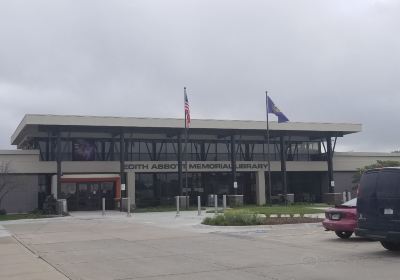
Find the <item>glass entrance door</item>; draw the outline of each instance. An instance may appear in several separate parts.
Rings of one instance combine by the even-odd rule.
[[[59,198],[67,199],[68,211],[94,211],[102,209],[102,198],[105,198],[105,205],[107,210],[111,210],[115,209],[115,182],[80,182],[76,183],[74,182],[72,183],[62,183],[60,189]]]
[[[77,209],[80,210],[91,210],[89,209],[89,205],[88,196],[89,196],[88,185],[87,183],[78,183],[78,204]]]
[[[62,183],[61,186],[59,194],[59,197],[67,200],[67,207],[69,211],[76,211],[77,209],[78,202],[77,189],[76,183]]]
[[[88,196],[87,198],[88,202],[89,210],[101,210],[101,199],[102,195],[100,189],[100,183],[88,183]]]
[[[112,182],[102,182],[100,186],[101,188],[101,197],[100,199],[104,197],[105,199],[105,206],[106,210],[111,210],[115,209],[114,196],[115,198],[114,191],[114,183]]]
[[[78,209],[81,210],[101,210],[101,202],[102,194],[100,190],[100,183],[95,182],[97,183],[78,183]]]

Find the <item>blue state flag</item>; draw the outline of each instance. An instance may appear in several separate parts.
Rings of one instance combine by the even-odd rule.
[[[270,97],[268,95],[267,97],[267,114],[270,113],[271,113],[277,116],[278,118],[278,123],[284,122],[288,122],[289,120],[279,109],[274,103]]]

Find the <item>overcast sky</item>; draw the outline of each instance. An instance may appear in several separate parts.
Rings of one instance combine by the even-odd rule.
[[[8,149],[11,135],[26,113],[156,117],[183,117],[183,86],[187,87],[193,118],[265,120],[265,89],[269,92],[276,104],[292,121],[307,122],[346,122],[363,124],[363,132],[340,139],[338,146],[339,151],[391,151],[400,149],[400,1],[392,0],[290,0],[243,0],[239,1],[229,0],[167,0],[115,0],[111,1],[91,0],[70,1],[54,0],[0,0],[0,148]]]

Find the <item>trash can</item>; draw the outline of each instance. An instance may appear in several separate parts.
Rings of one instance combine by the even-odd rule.
[[[189,204],[189,196],[179,196],[179,204],[181,209],[188,209],[190,205]]]
[[[293,204],[294,202],[294,194],[292,193],[288,194],[286,194],[286,202],[289,204]]]
[[[67,200],[65,199],[58,199],[57,201],[56,210],[58,215],[63,215],[64,213],[68,213],[67,204]]]
[[[215,207],[215,196],[217,195],[213,194],[209,194],[208,196],[207,205],[209,207]]]

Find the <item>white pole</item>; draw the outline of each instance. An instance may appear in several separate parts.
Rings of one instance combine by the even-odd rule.
[[[197,196],[198,208],[198,216],[201,216],[201,197],[199,196]]]
[[[127,217],[131,217],[131,208],[130,201],[130,197],[128,197],[127,200]]]
[[[226,206],[226,204],[227,200],[226,202],[226,196],[224,193],[223,198],[223,211],[225,212],[227,204]]]
[[[105,216],[105,199],[103,196],[102,201],[102,216]]]
[[[185,164],[185,193],[187,196],[188,186],[188,173],[187,154],[188,136],[187,117],[187,112],[185,108],[185,121],[184,119],[185,125],[185,146],[184,150]],[[186,88],[185,86],[184,88],[184,93],[185,97],[187,97]],[[186,209],[188,209],[188,204],[186,204]],[[184,101],[186,104],[186,99]]]
[[[216,216],[218,213],[218,198],[217,194],[214,195],[214,200],[215,212]]]
[[[271,205],[272,203],[272,196],[271,169],[270,164],[271,166],[270,153],[270,142],[269,123],[269,115],[268,108],[269,104],[268,97],[268,92],[266,91],[266,107],[267,112],[266,116],[267,120],[267,151],[268,169],[268,183],[269,201]]]
[[[177,209],[176,216],[180,216],[179,201],[180,197],[178,196],[176,196],[176,207]]]

